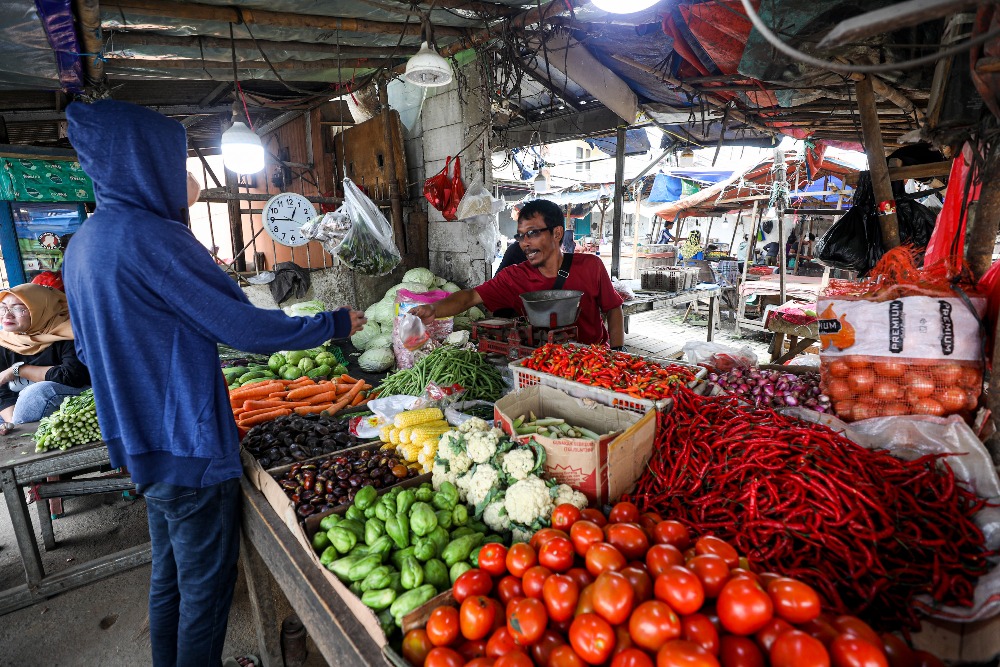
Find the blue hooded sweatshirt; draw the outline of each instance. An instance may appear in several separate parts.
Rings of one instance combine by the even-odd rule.
[[[217,353],[217,341],[247,352],[267,354],[279,349],[306,349],[350,334],[350,313],[343,309],[310,317],[287,317],[282,311],[254,308],[237,284],[220,269],[184,223],[187,210],[186,169],[187,150],[185,130],[179,123],[143,107],[105,99],[92,104],[74,103],[67,108],[69,135],[84,170],[93,180],[97,208],[75,235],[66,255],[63,271],[78,355],[90,370],[101,430],[114,466],[127,466],[136,484],[163,482],[189,487],[204,487],[241,476],[238,435]]]

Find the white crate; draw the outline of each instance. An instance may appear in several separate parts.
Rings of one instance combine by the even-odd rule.
[[[522,359],[509,364],[513,377],[514,391],[527,387],[540,384],[558,389],[573,397],[591,400],[602,405],[643,414],[653,409],[662,412],[670,411],[674,399],[668,398],[657,401],[639,398],[601,388],[588,385],[524,367]],[[695,379],[687,386],[700,393],[708,386],[704,381],[708,369],[678,360],[657,360],[657,363],[669,363],[690,368],[695,374]]]

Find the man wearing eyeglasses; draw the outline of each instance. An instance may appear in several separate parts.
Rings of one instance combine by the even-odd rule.
[[[561,245],[566,229],[561,207],[547,200],[534,200],[525,204],[518,214],[518,230],[514,237],[526,256],[526,261],[509,266],[488,281],[477,287],[456,292],[441,301],[415,308],[411,312],[429,324],[435,319],[452,316],[482,303],[492,312],[507,308],[524,315],[524,307],[519,295],[527,292],[556,289],[582,290],[577,341],[586,344],[604,343],[616,349],[623,349],[624,327],[622,299],[614,289],[604,264],[595,256],[587,254],[563,255]]]

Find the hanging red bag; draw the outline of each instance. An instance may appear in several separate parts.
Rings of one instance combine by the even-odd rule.
[[[429,204],[439,211],[444,211],[450,202],[452,184],[448,174],[451,162],[451,156],[448,156],[444,168],[439,173],[425,180],[423,192]]]
[[[465,186],[461,179],[460,168],[460,158],[456,156],[454,162],[453,175],[451,181],[450,199],[446,207],[442,212],[445,220],[452,221],[457,220],[457,209],[465,193]]]
[[[979,199],[981,187],[977,174],[970,174],[970,167],[971,149],[967,144],[963,150],[953,161],[948,182],[950,187],[925,252],[924,268],[947,261],[951,274],[958,274],[962,270],[968,207],[968,203]]]

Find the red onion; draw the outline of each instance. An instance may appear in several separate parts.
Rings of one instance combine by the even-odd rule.
[[[831,412],[830,399],[822,393],[818,372],[809,372],[798,375],[779,370],[766,370],[758,368],[734,369],[726,373],[713,374],[709,376],[710,381],[727,393],[736,395],[756,406],[764,406],[776,408],[789,406],[801,406],[821,412]]]

